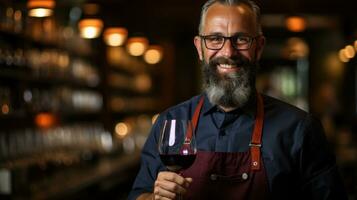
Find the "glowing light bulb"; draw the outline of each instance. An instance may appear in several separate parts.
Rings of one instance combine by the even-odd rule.
[[[99,37],[99,36],[101,33],[103,26],[103,22],[99,19],[83,19],[79,22],[79,26],[80,34],[82,38],[91,39]]]
[[[123,45],[127,37],[128,31],[124,28],[119,28],[112,27],[114,28],[107,28],[104,33],[104,39],[105,43],[109,46],[119,46]]]
[[[129,53],[133,56],[139,56],[143,55],[146,50],[148,46],[148,40],[146,38],[142,37],[133,37],[128,40],[127,48]]]
[[[161,61],[162,57],[162,52],[163,52],[161,47],[159,46],[150,46],[148,50],[145,53],[144,58],[147,63],[152,64],[156,64]]]

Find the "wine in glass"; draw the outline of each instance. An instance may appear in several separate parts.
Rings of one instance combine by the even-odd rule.
[[[158,144],[159,152],[161,160],[170,171],[178,173],[182,170],[189,168],[193,163],[196,157],[197,148],[196,145],[196,141],[194,132],[194,128],[191,121],[187,120],[172,119],[170,120],[165,120],[163,124],[161,129],[160,136]]]

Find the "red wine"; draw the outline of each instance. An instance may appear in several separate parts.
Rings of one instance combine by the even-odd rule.
[[[177,155],[165,154],[164,155],[160,155],[161,161],[166,165],[169,170],[174,171],[178,171],[180,170],[189,168],[193,163],[196,157],[196,154],[181,155]]]

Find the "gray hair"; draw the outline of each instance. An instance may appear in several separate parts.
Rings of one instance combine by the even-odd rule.
[[[250,7],[255,14],[256,18],[257,28],[258,34],[262,34],[262,29],[260,21],[260,8],[254,1],[250,0],[208,0],[202,7],[200,19],[199,30],[199,34],[202,34],[204,21],[203,21],[207,12],[208,8],[214,4],[215,3],[219,3],[223,5],[233,6],[234,5],[244,4]]]

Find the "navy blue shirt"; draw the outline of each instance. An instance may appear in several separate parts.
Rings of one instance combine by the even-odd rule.
[[[272,199],[347,199],[341,179],[338,172],[333,154],[329,151],[322,127],[319,121],[306,112],[288,104],[267,96],[263,96],[265,114],[261,148],[263,160],[268,180],[268,184]],[[208,98],[204,95],[205,100],[200,115],[196,131],[197,149],[203,151],[226,152],[244,152],[248,150],[254,125],[256,108],[256,102],[253,101],[245,107],[229,112],[225,112],[209,102]],[[154,183],[159,172],[165,170],[165,166],[161,162],[157,149],[157,145],[160,127],[165,119],[192,119],[193,113],[198,103],[200,96],[196,96],[191,99],[169,109],[162,113],[154,125],[143,149],[141,159],[141,166],[128,199],[136,199],[141,193],[152,192]]]

